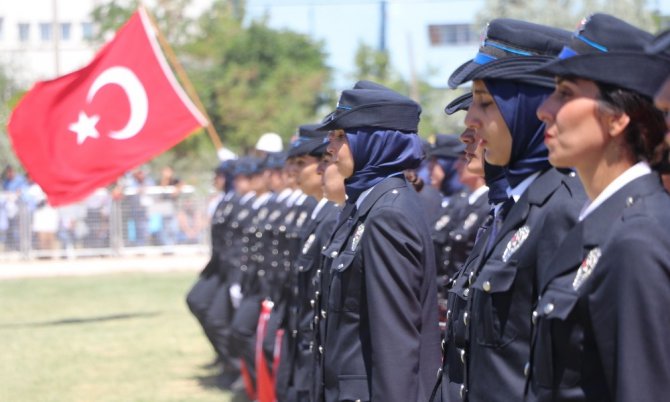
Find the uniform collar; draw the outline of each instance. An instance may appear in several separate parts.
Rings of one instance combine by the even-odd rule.
[[[590,203],[587,201],[580,213],[579,217],[579,221],[583,220],[615,193],[630,182],[644,175],[651,173],[651,168],[647,162],[641,161],[634,165],[628,169],[615,179]]]

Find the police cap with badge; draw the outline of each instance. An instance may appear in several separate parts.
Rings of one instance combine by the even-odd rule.
[[[570,32],[565,30],[513,19],[501,18],[490,21],[486,28],[479,50],[475,57],[455,70],[449,78],[448,82],[449,88],[454,88],[466,82],[479,79],[500,79],[511,80],[551,88],[555,87],[553,78],[534,72],[537,67],[553,59],[568,41],[570,37]],[[467,95],[457,99],[456,104],[448,106],[447,113],[451,110],[456,111],[455,107],[463,107],[467,102]]]
[[[298,138],[291,143],[291,146],[288,152],[288,157],[290,158],[304,155],[308,155],[318,157],[322,155],[325,151],[324,140],[327,134],[327,131],[317,130],[320,124],[305,124],[298,127]]]
[[[372,128],[394,130],[410,133],[417,133],[421,108],[415,101],[392,90],[375,83],[359,81],[353,89],[342,91],[336,110],[327,116],[317,129],[325,131],[339,129],[346,130],[360,128]]]
[[[653,41],[653,35],[610,15],[597,13],[585,18],[572,36],[569,44],[565,46],[555,60],[541,66],[539,70],[551,76],[570,77],[578,77],[627,89],[652,98],[667,76],[668,68],[668,61],[661,58],[656,58],[645,55],[644,50]]]

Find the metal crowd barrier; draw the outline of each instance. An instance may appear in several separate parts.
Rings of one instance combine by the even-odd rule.
[[[207,208],[211,198],[197,194],[192,186],[172,187],[151,186],[140,189],[125,189],[122,194],[115,194],[103,188],[99,189],[86,199],[78,203],[56,208],[51,207],[40,197],[32,197],[29,191],[18,193],[0,192],[0,260],[25,259],[72,258],[80,257],[167,254],[186,252],[209,252],[210,244],[209,218],[207,214]]]

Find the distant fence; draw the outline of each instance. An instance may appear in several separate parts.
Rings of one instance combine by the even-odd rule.
[[[127,189],[122,194],[114,195],[105,189],[100,189],[83,201],[63,207],[52,208],[42,200],[36,200],[28,194],[0,192],[0,260],[44,258],[72,258],[92,256],[116,256],[146,254],[167,254],[188,250],[205,252],[209,251],[209,218],[207,213],[209,198],[195,193],[191,186],[171,187],[152,186],[141,189]]]

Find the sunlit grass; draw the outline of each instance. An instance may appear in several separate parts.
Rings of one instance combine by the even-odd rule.
[[[213,386],[216,370],[201,368],[213,359],[213,353],[196,321],[185,306],[184,297],[195,279],[194,273],[168,273],[164,274],[124,274],[88,277],[69,277],[7,280],[0,282],[0,401],[28,402],[33,401],[154,401],[223,402],[239,400]]]

